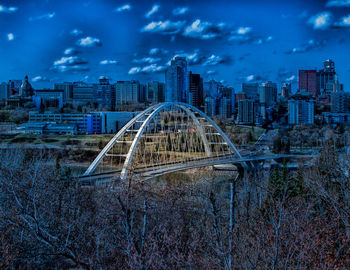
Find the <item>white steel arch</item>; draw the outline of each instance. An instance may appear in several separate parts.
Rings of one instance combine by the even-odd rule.
[[[120,176],[120,180],[124,180],[127,178],[134,155],[139,142],[147,127],[157,114],[173,106],[183,111],[192,119],[195,126],[200,135],[204,145],[205,151],[207,157],[211,157],[211,152],[205,131],[201,125],[196,114],[197,114],[208,122],[211,127],[215,130],[217,135],[221,136],[233,154],[237,156],[237,158],[242,158],[239,152],[226,135],[217,125],[216,123],[205,114],[195,107],[188,104],[177,102],[168,102],[166,103],[161,103],[153,106],[140,113],[125,125],[110,141],[91,164],[84,174],[84,176],[91,175],[104,157],[106,156],[108,152],[128,130],[137,123],[141,123],[139,127],[126,156]]]

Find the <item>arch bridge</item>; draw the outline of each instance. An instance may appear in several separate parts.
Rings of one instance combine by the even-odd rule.
[[[140,113],[125,125],[109,142],[99,154],[80,178],[84,182],[89,182],[118,180],[123,181],[132,176],[140,177],[145,179],[178,171],[221,164],[240,164],[245,168],[252,168],[255,161],[266,159],[272,159],[272,157],[254,157],[244,158],[217,124],[205,114],[196,108],[188,104],[176,102],[168,102],[154,105]]]

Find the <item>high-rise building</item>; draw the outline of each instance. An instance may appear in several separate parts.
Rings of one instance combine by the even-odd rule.
[[[108,79],[104,77],[99,79],[99,83],[93,85],[94,93],[94,103],[97,103],[99,108],[105,108],[109,110],[113,110],[115,106],[115,95],[116,93],[114,84],[110,84],[109,79]]]
[[[254,124],[256,121],[257,115],[259,111],[259,107],[257,102],[251,99],[243,99],[245,100],[240,100],[238,103],[238,122],[241,124]]]
[[[310,93],[313,97],[317,97],[318,96],[317,89],[317,74],[316,70],[299,70],[299,90],[305,90]]]
[[[221,84],[220,82],[216,82],[215,80],[210,80],[209,82],[205,82],[204,84],[203,93],[204,98],[209,97],[217,98],[219,92],[219,88]]]
[[[281,89],[281,96],[285,98],[289,98],[289,97],[291,94],[291,83],[284,83]]]
[[[63,106],[63,99],[64,91],[62,90],[42,89],[40,90],[35,90],[35,95],[33,96],[33,100],[35,105],[37,109],[40,109],[41,104],[43,104],[46,108],[51,107],[62,108]]]
[[[204,110],[205,114],[206,114],[211,117],[216,115],[216,100],[212,97],[209,96],[204,99]]]
[[[336,80],[335,75],[336,77],[335,64],[332,60],[329,59],[323,62],[324,66],[323,69],[319,70],[317,73],[317,90],[318,94],[323,93],[323,91],[327,88],[327,84],[330,82],[334,82]]]
[[[168,68],[165,73],[165,102],[187,102],[188,97],[188,81],[187,62],[185,57],[175,57],[171,62],[170,66]]]
[[[203,81],[199,74],[194,74],[191,72],[189,72],[189,86],[188,103],[198,108],[199,109],[203,109]]]
[[[63,101],[64,103],[68,103],[72,102],[73,96],[73,83],[71,82],[65,82],[63,83],[55,83],[54,85],[54,89],[57,90],[62,90],[64,94],[63,95]]]
[[[34,94],[34,90],[32,86],[29,82],[28,76],[26,74],[25,79],[25,80],[22,84],[20,90],[20,95],[23,97],[32,97]]]
[[[149,82],[147,86],[146,96],[146,100],[149,102],[153,103],[164,102],[164,90],[165,86],[164,83],[163,83],[156,81],[152,81],[154,82]]]
[[[257,83],[242,83],[242,92],[246,94],[246,98],[251,99],[257,99],[258,97],[259,84]]]
[[[8,87],[8,97],[12,96],[16,96],[20,95],[20,91],[22,83],[22,80],[9,80]]]
[[[230,100],[230,113],[233,113],[235,110],[235,92],[234,88],[229,86],[225,86],[221,84],[220,83],[218,90],[219,95],[220,99],[224,97],[229,100]]]
[[[314,122],[314,98],[310,95],[304,95],[299,93],[292,96],[288,101],[288,123],[293,125],[294,124],[313,124]]]
[[[276,104],[277,98],[277,84],[270,81],[267,82],[263,83],[262,84],[259,88],[260,93],[259,97],[260,101],[260,103],[264,103],[266,107],[269,107],[275,104]]]
[[[349,113],[350,111],[350,92],[338,91],[337,92],[333,92],[331,95],[331,112],[334,113]]]
[[[231,99],[230,99],[226,97],[222,97],[219,102],[219,114],[221,118],[230,118],[232,114],[232,103]]]
[[[8,84],[4,82],[3,81],[0,85],[0,101],[8,99]]]
[[[83,82],[74,82],[73,85],[73,95],[72,100],[73,104],[78,105],[86,105],[87,103],[91,103],[91,105],[94,101],[94,88],[93,84],[91,84]]]
[[[116,108],[120,109],[123,105],[135,104],[139,102],[140,85],[139,81],[118,81],[116,84]]]

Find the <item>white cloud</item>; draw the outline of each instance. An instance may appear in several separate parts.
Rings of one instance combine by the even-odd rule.
[[[18,9],[18,7],[14,7],[14,6],[7,7],[3,5],[0,5],[0,13],[15,13]]]
[[[186,36],[194,38],[204,39],[212,39],[220,37],[223,33],[222,29],[224,28],[225,24],[223,23],[216,24],[216,25],[212,23],[204,21],[203,22],[199,19],[197,19],[190,25],[186,27],[184,32],[183,35]]]
[[[213,66],[219,64],[223,62],[223,58],[219,56],[213,54],[213,55],[210,56],[203,65]]]
[[[165,66],[161,66],[156,64],[151,64],[153,65],[150,65],[142,67],[132,67],[127,74],[132,75],[140,73],[154,73],[163,71],[167,68]]]
[[[78,51],[74,48],[68,48],[64,50],[64,54],[67,55],[74,55],[78,53]]]
[[[115,60],[108,59],[100,61],[100,64],[103,65],[115,65],[119,64],[119,61]]]
[[[246,80],[247,82],[252,81],[254,80],[255,76],[253,75],[248,75],[246,78]]]
[[[77,45],[83,47],[91,47],[102,46],[102,41],[101,43],[100,39],[88,36],[89,37],[82,38],[77,41]]]
[[[346,16],[345,16],[340,19],[340,21],[335,23],[334,26],[341,27],[350,27],[350,14]]]
[[[167,50],[158,48],[152,48],[151,50],[150,48],[149,54],[152,55],[156,55],[167,54],[168,52]]]
[[[150,18],[151,16],[159,11],[160,6],[156,4],[152,6],[151,10],[148,11],[145,15],[146,18]]]
[[[241,35],[245,35],[252,31],[252,28],[250,27],[239,27],[236,31],[237,34]]]
[[[74,28],[76,29],[73,29],[70,33],[71,35],[76,36],[77,36],[83,33],[81,30]]]
[[[180,32],[184,26],[186,22],[187,21],[179,21],[173,22],[169,20],[165,20],[167,21],[153,21],[145,26],[140,30],[143,32],[150,32],[164,34],[175,34]]]
[[[217,73],[215,70],[209,70],[205,73],[208,75],[213,75]]]
[[[285,80],[288,82],[294,82],[296,80],[296,76],[294,75],[292,75]]]
[[[188,12],[189,10],[189,8],[187,7],[178,7],[174,9],[173,8],[173,12],[172,10],[173,15],[178,16],[178,15],[182,15]]]
[[[327,2],[326,7],[350,7],[350,0],[332,0]]]
[[[83,72],[88,71],[90,70],[88,66],[76,65],[57,65],[59,66],[54,66],[50,69],[55,70],[56,70],[60,72],[66,72],[70,71],[77,72]]]
[[[133,62],[136,63],[148,63],[150,64],[158,62],[161,60],[160,58],[146,57],[139,59],[134,59]]]
[[[68,57],[61,57],[61,59],[54,61],[53,66],[66,65],[76,65],[87,64],[87,61],[84,59],[77,56],[70,56]]]
[[[12,33],[8,33],[7,36],[8,41],[10,41],[14,40],[14,34]]]
[[[185,57],[189,65],[195,65],[203,63],[206,59],[206,57],[202,55],[200,55],[200,51],[197,49],[192,53],[188,53],[180,52],[174,55],[172,59],[166,64],[170,65],[171,64],[171,60],[173,60],[177,57]]]
[[[45,19],[51,19],[55,17],[55,12],[51,12],[51,13],[44,14],[39,16],[33,17],[29,17],[29,21],[35,21]]]
[[[125,4],[115,9],[116,12],[119,12],[128,11],[132,9],[132,6],[129,4]]]
[[[33,78],[32,77],[32,82],[49,82],[50,80],[46,77],[41,76],[37,76]]]
[[[333,20],[333,16],[330,12],[326,11],[317,14],[313,16],[308,20],[308,24],[314,25],[313,26],[313,28],[317,30],[319,29],[320,30],[328,29],[332,24]]]

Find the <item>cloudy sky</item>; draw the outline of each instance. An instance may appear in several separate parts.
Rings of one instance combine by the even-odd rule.
[[[322,61],[329,58],[335,61],[340,80],[344,83],[346,92],[350,87],[350,0],[309,1],[231,0],[174,0],[170,1],[134,0],[127,1],[117,0],[20,0],[0,0],[0,81],[7,81],[11,79],[21,79],[28,74],[35,88],[50,87],[56,82],[65,81],[80,81],[95,82],[101,76],[110,77],[113,81],[135,79],[145,82],[152,80],[164,80],[164,72],[170,60],[176,55],[186,56],[191,70],[202,75],[205,80],[214,79],[235,87],[236,91],[241,90],[241,83],[270,80],[280,83],[290,81],[296,90],[297,73],[298,69],[313,69],[322,67]]]

